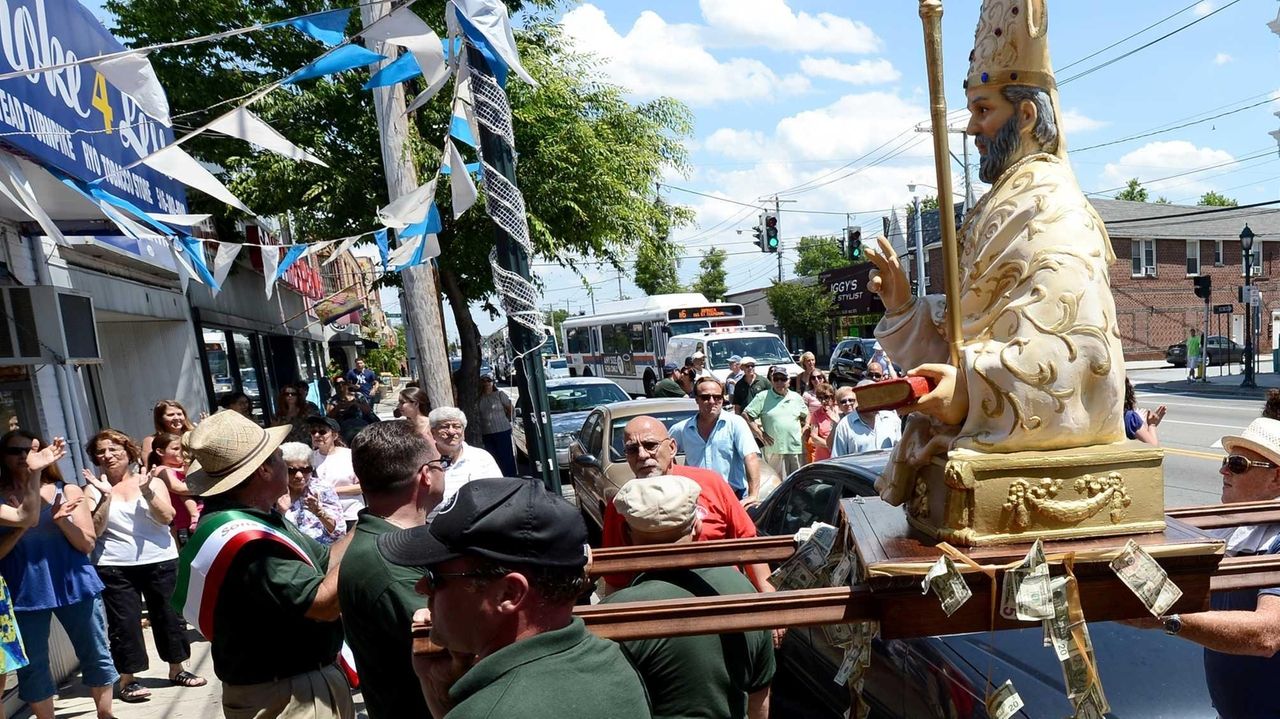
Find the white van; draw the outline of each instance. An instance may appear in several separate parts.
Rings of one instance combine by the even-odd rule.
[[[706,366],[716,378],[724,382],[729,374],[729,357],[736,355],[740,357],[750,356],[756,360],[758,373],[763,375],[771,365],[782,365],[790,377],[798,375],[801,370],[778,335],[763,331],[763,326],[748,326],[739,328],[723,328],[672,337],[666,344],[665,362],[683,366],[685,359],[700,351],[706,355]]]

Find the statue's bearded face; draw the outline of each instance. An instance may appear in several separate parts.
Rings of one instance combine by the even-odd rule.
[[[996,89],[978,88],[968,92],[970,118],[966,132],[973,137],[980,156],[979,178],[985,183],[994,183],[1007,168],[1022,156],[1020,149],[1022,145],[1021,118],[1014,104],[1010,102]]]

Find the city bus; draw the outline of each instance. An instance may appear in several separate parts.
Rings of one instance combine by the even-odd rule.
[[[665,360],[680,361],[684,358],[663,358],[670,337],[718,328],[743,326],[744,310],[741,304],[709,302],[701,293],[679,293],[652,296],[605,305],[592,315],[569,317],[562,324],[562,342],[571,375],[605,377],[616,382],[630,394],[648,396],[662,375],[661,368]]]

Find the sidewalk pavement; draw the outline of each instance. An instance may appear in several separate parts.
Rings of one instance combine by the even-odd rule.
[[[151,698],[145,702],[129,704],[116,700],[113,705],[113,715],[119,719],[219,719],[223,716],[221,708],[221,685],[214,673],[209,643],[193,630],[189,631],[191,642],[191,658],[185,665],[190,672],[209,680],[205,686],[196,688],[175,687],[167,679],[167,664],[158,657],[150,629],[146,629],[145,634],[150,666],[148,670],[137,675],[139,683],[152,691]],[[95,709],[89,690],[81,682],[81,674],[77,673],[59,688],[59,693],[55,700],[55,717],[95,718]],[[357,719],[367,719],[362,697],[357,690],[354,699]],[[27,719],[33,715],[25,704],[11,719]],[[287,641],[287,637],[275,637],[274,641]]]
[[[1143,389],[1162,392],[1208,396],[1265,399],[1267,390],[1273,388],[1280,388],[1280,374],[1268,371],[1271,367],[1270,357],[1261,357],[1254,378],[1256,387],[1250,388],[1241,387],[1244,376],[1236,366],[1234,374],[1217,375],[1219,368],[1215,367],[1207,368],[1205,380],[1192,382],[1185,379],[1185,368],[1179,374],[1181,378],[1174,380],[1165,380],[1145,383],[1135,380],[1135,385]],[[1155,369],[1172,369],[1168,363],[1163,361],[1135,361],[1126,363],[1126,370],[1131,372],[1135,371]]]

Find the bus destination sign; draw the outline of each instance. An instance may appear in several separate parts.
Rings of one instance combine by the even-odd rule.
[[[692,307],[668,310],[668,321],[723,318],[728,317],[741,317],[742,313],[741,307],[736,305],[716,306]]]

